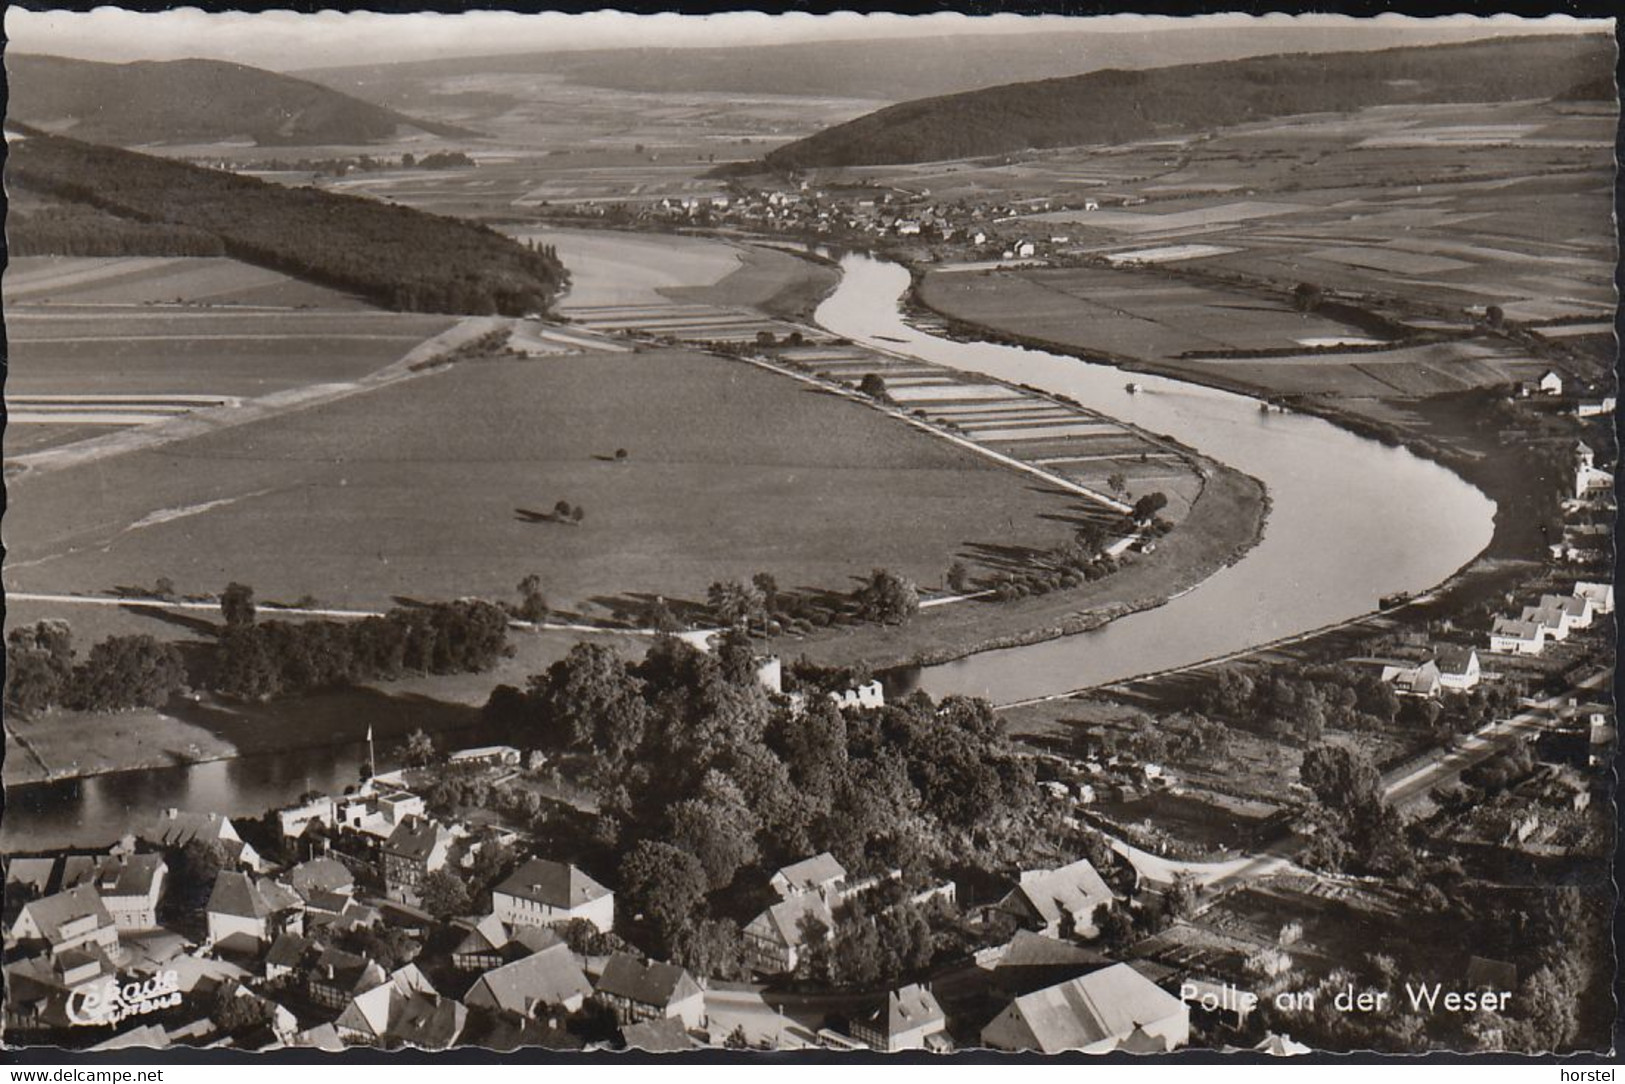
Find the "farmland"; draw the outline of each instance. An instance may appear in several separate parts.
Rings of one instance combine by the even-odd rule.
[[[602,615],[643,594],[698,600],[712,581],[771,570],[785,586],[845,590],[877,564],[934,583],[954,556],[976,544],[1057,545],[1070,533],[1063,519],[1076,502],[855,405],[735,363],[674,350],[631,354],[479,361],[234,430],[51,475],[47,484],[14,483],[13,590],[44,592],[102,590],[168,575],[182,591],[216,590],[231,578],[250,582],[266,597],[381,607],[395,597],[509,596],[522,575],[540,572],[555,607]],[[580,526],[546,522],[558,498],[583,504],[587,514]]]
[[[1613,351],[1594,325],[1613,310],[1612,234],[1589,227],[1609,214],[1613,109],[1602,103],[1522,103],[1391,106],[1246,124],[1179,139],[1031,156],[1005,165],[941,164],[908,170],[909,183],[943,185],[951,196],[1048,190],[1031,213],[1011,224],[1046,239],[1057,268],[928,274],[920,298],[946,315],[1059,346],[1153,366],[1183,377],[1261,393],[1343,400],[1408,399],[1529,379],[1553,363],[1510,337],[1485,331],[1481,316],[1490,306],[1562,348],[1558,369],[1585,382],[1602,377]],[[1291,293],[1299,283],[1312,284],[1340,303],[1295,313]],[[1371,313],[1390,322],[1374,334]]]

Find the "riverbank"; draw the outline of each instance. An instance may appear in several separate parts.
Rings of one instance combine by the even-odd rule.
[[[1013,602],[975,601],[924,610],[904,626],[869,625],[831,631],[812,638],[780,637],[767,642],[765,648],[788,658],[804,656],[820,666],[844,666],[861,662],[876,670],[938,665],[988,651],[1028,645],[1098,629],[1123,616],[1155,608],[1192,589],[1223,568],[1236,563],[1262,539],[1270,501],[1260,481],[1203,457],[1199,462],[1205,474],[1203,487],[1186,518],[1148,554],[1133,554],[1116,573],[1078,588]]]
[[[480,727],[482,706],[498,684],[523,685],[527,676],[544,670],[568,651],[577,639],[566,633],[515,634],[514,655],[481,674],[428,675],[257,703],[241,703],[203,694],[174,700],[163,709],[107,714],[53,711],[28,719],[7,717],[4,786],[17,787],[140,769],[164,769],[257,755],[345,746],[364,741],[370,727],[381,758],[420,728],[444,745],[457,743],[456,734]],[[609,642],[635,658],[647,644],[635,637],[595,634],[595,642]]]

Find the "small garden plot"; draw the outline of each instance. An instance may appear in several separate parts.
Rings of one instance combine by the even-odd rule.
[[[994,442],[1022,442],[1047,440],[1061,437],[1088,436],[1119,431],[1117,426],[1101,423],[1080,422],[1076,423],[1022,427],[1009,427],[978,429],[967,429],[967,434],[976,440]]]

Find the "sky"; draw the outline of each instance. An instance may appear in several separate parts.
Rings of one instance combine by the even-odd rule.
[[[1161,27],[1191,27],[1192,19],[1128,15],[1075,19],[1002,15],[975,17],[947,13],[924,16],[835,14],[826,16],[735,13],[699,17],[667,14],[643,16],[607,11],[586,14],[477,12],[455,15],[322,12],[311,16],[292,12],[214,13],[186,7],[148,14],[106,7],[87,12],[29,11],[11,5],[6,12],[5,29],[12,50],[108,61],[202,57],[230,60],[275,70],[446,57],[644,45],[665,47],[751,45],[784,42],[975,33],[1047,33],[1064,26],[1111,32],[1144,32]],[[1611,22],[1554,16],[1536,21],[1497,16],[1489,20],[1457,16],[1476,31],[1520,32],[1608,28]],[[1276,26],[1294,19],[1320,24],[1348,23],[1346,16],[1264,16]],[[1213,15],[1200,18],[1230,25],[1249,16]],[[1412,21],[1386,14],[1378,20]],[[1432,28],[1444,20],[1427,19]]]

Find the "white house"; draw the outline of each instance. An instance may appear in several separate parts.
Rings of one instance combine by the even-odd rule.
[[[840,691],[831,691],[828,695],[842,711],[854,708],[863,709],[873,709],[883,707],[885,703],[884,694],[881,684],[878,679]]]
[[[1578,417],[1587,417],[1607,415],[1615,412],[1616,406],[1616,396],[1605,396],[1595,400],[1581,400],[1576,403],[1573,409],[1573,414]]]
[[[29,902],[21,907],[9,933],[9,938],[17,942],[44,942],[53,958],[74,949],[89,952],[98,948],[109,954],[117,950],[119,938],[118,928],[94,887],[87,884]]]
[[[517,766],[521,760],[521,753],[517,748],[506,745],[492,745],[459,750],[450,754],[447,758],[447,762],[452,765],[471,766]]]
[[[1584,629],[1591,626],[1593,618],[1593,605],[1590,599],[1580,596],[1563,596],[1543,594],[1539,604],[1539,608],[1558,610],[1563,616],[1567,629]]]
[[[1594,583],[1581,581],[1575,584],[1573,591],[1574,597],[1583,597],[1591,600],[1594,613],[1611,614],[1614,609],[1614,592],[1612,583]]]
[[[588,920],[600,931],[608,933],[614,925],[614,893],[571,865],[532,857],[492,890],[492,913],[504,923],[514,926],[536,926],[560,924],[576,919]]]
[[[1499,616],[1495,621],[1489,640],[1489,649],[1492,653],[1537,656],[1543,653],[1546,638],[1544,629],[1538,625]]]
[[[63,888],[72,888],[84,884],[94,887],[119,930],[152,930],[158,927],[156,913],[168,868],[161,855],[154,853],[140,854],[114,854],[103,856],[68,856],[64,861]]]
[[[1052,937],[1095,937],[1098,932],[1095,922],[1099,908],[1110,905],[1116,898],[1090,861],[1082,859],[1059,869],[1022,871],[1018,886],[996,905],[997,910],[1011,915],[1025,926]]]
[[[1016,243],[1011,250],[1015,258],[1030,258],[1036,255],[1036,247],[1034,243],[1030,241],[1024,240]]]
[[[1542,395],[1559,396],[1563,394],[1564,383],[1561,375],[1554,370],[1548,369],[1542,374],[1537,383],[1537,387]]]
[[[1480,659],[1475,648],[1441,643],[1435,650],[1435,662],[1443,688],[1455,691],[1467,691],[1476,686],[1481,679]]]
[[[1547,638],[1553,641],[1561,641],[1566,640],[1569,630],[1568,616],[1561,609],[1536,606],[1524,606],[1520,613],[1519,622],[1539,625],[1544,631]]]
[[[787,897],[756,916],[743,930],[744,945],[753,968],[763,973],[778,974],[794,971],[812,930],[821,928],[825,939],[836,924],[833,911],[823,893],[804,893]]]
[[[890,992],[884,1005],[868,1015],[852,1020],[853,1037],[867,1044],[871,1049],[888,1053],[906,1050],[947,1049],[946,1020],[944,1012],[928,985],[912,984]]]
[[[223,869],[218,875],[206,908],[207,944],[258,949],[268,947],[284,932],[303,933],[303,903],[293,889],[266,878],[255,880],[249,874]]]
[[[773,874],[769,883],[781,898],[810,893],[815,893],[831,898],[837,896],[846,874],[844,867],[827,851],[797,862],[782,868]]]

